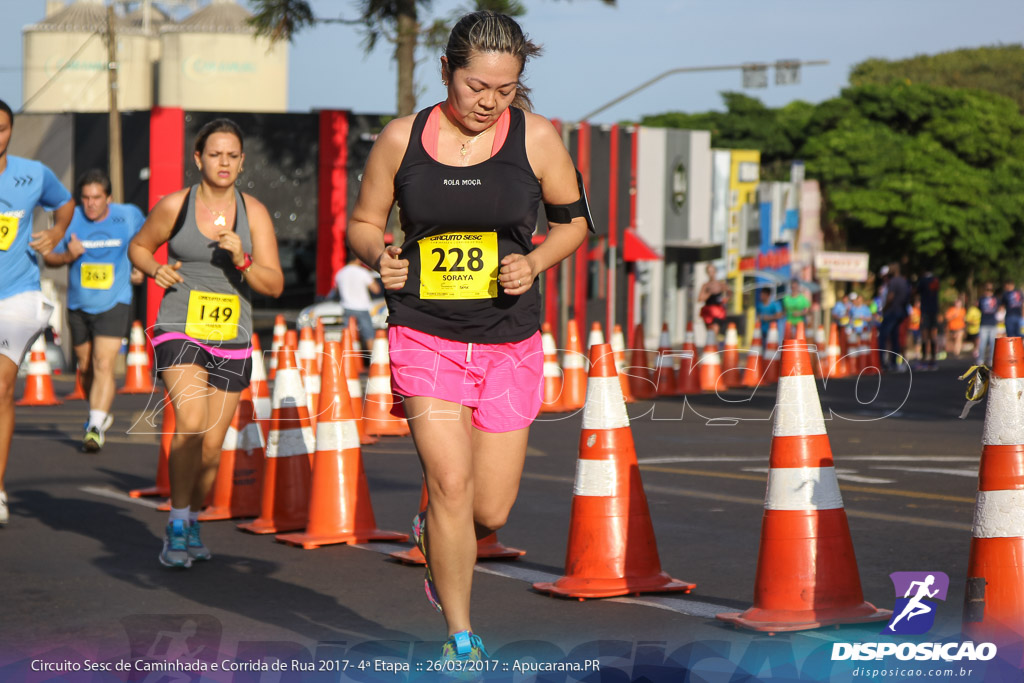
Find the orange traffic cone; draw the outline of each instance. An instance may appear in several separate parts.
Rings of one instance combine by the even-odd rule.
[[[17,402],[16,406],[52,406],[61,405],[62,401],[56,397],[52,381],[51,370],[47,357],[46,343],[43,335],[41,333],[32,344],[28,366],[28,374],[22,399]]]
[[[63,401],[88,400],[88,396],[85,394],[83,385],[81,379],[81,371],[76,369],[76,378],[74,390],[70,393],[63,396]]]
[[[706,341],[703,353],[699,363],[699,375],[700,385],[703,392],[715,392],[727,388],[721,380],[722,370],[722,362],[715,333],[709,329],[706,334]]]
[[[265,444],[262,433],[256,421],[256,414],[250,386],[242,390],[237,408],[224,440],[217,474],[211,493],[210,503],[199,515],[200,521],[208,521],[256,517],[260,514],[261,488],[265,458]]]
[[[689,322],[685,331],[682,352],[680,357],[676,384],[677,394],[682,395],[692,395],[701,393],[701,387],[698,369],[699,361],[697,354],[693,324]]]
[[[525,555],[526,551],[506,546],[498,541],[496,532],[477,540],[477,559],[514,559]],[[405,564],[416,565],[422,565],[427,562],[418,547],[414,545],[413,547],[405,550],[392,552],[389,556]],[[419,512],[425,511],[428,503],[428,493],[425,481],[422,487]]]
[[[278,351],[284,345],[287,328],[284,316],[279,313],[275,318],[272,337],[271,356],[268,374],[268,379],[272,381],[276,378],[276,374],[278,358]]]
[[[312,490],[309,500],[308,523],[304,532],[276,535],[278,541],[308,549],[338,543],[362,543],[374,540],[407,541],[409,535],[377,529],[361,454],[357,427],[355,423],[343,370],[343,351],[341,342],[326,342],[321,383],[322,391],[318,405],[319,418],[316,429],[316,448],[312,476]]]
[[[260,516],[251,522],[238,525],[239,529],[258,534],[274,533],[302,529],[306,526],[311,474],[310,458],[316,447],[314,434],[310,422],[302,377],[296,363],[295,351],[288,347],[287,342],[278,353],[277,374],[273,391],[271,424],[267,443],[261,499]]]
[[[315,429],[318,411],[320,388],[320,374],[318,368],[316,344],[313,328],[305,327],[301,329],[297,356],[297,360],[303,379],[311,425]]]
[[[592,323],[591,329],[588,336],[587,349],[588,357],[589,355],[589,351],[596,345],[606,343],[601,325],[597,320]]]
[[[298,350],[298,334],[296,330],[288,329],[284,335],[284,341],[281,348],[287,348],[296,353],[296,363],[298,363],[298,358],[297,354]]]
[[[356,354],[353,359],[356,365],[356,378],[367,371],[366,365],[365,350],[359,332],[357,320],[353,315],[348,318],[347,328],[350,334],[354,353]]]
[[[779,342],[778,325],[777,321],[772,321],[769,326],[768,336],[765,341],[765,345],[763,361],[766,367],[766,372],[761,383],[770,384],[778,383],[780,367],[779,350],[778,352]]]
[[[543,368],[544,380],[541,408],[540,413],[555,413],[562,412],[562,371],[558,363],[557,350],[550,324],[546,322],[542,326],[542,345],[544,356],[544,363]]]
[[[759,386],[764,370],[764,366],[761,355],[762,341],[760,326],[755,326],[752,334],[751,347],[748,351],[746,368],[743,376],[742,387],[755,388]]]
[[[634,398],[638,400],[648,400],[654,398],[657,394],[645,344],[645,336],[643,324],[639,322],[635,327],[631,346],[632,346],[628,380],[630,391]]]
[[[810,362],[808,347],[799,328],[796,339],[785,342],[782,351],[782,375],[779,381],[764,516],[754,592],[754,606],[744,612],[717,614],[718,618],[743,627],[772,633],[808,629],[826,625],[886,620],[892,613],[864,601],[854,551]]]
[[[823,367],[825,350],[827,343],[827,339],[823,325],[818,325],[816,329],[815,338],[815,348],[811,350],[811,359],[814,375],[816,379],[823,379],[824,372]]]
[[[677,591],[690,592],[696,584],[676,580],[662,572],[646,498],[643,489],[627,413],[614,368],[614,357],[610,345],[604,344],[593,348],[577,466],[566,560],[565,575],[552,583],[534,583],[535,590],[564,597],[593,598],[652,592]]]
[[[584,407],[586,390],[586,357],[583,352],[577,325],[575,319],[569,319],[567,323],[566,347],[563,356],[563,379],[562,406],[563,412],[575,412]]]
[[[723,379],[724,387],[740,386],[742,377],[740,371],[738,341],[738,334],[736,324],[732,322],[729,322],[727,328],[724,341],[724,348],[721,355],[721,375]]]
[[[675,375],[677,371],[675,365],[676,354],[672,352],[668,325],[666,321],[662,326],[659,341],[659,347],[656,368],[655,380],[657,387],[657,395],[662,396],[668,396],[677,394]]]
[[[627,404],[635,403],[631,392],[628,379],[625,373],[625,341],[623,331],[621,325],[617,324],[614,327],[610,342],[614,353],[616,369],[619,379],[624,398]]]
[[[377,330],[371,354],[370,372],[366,388],[363,412],[363,418],[366,434],[373,436],[405,436],[411,434],[406,417],[397,417],[391,412],[394,401],[391,385],[391,377],[387,333],[383,330]]]
[[[995,340],[992,370],[982,438],[983,445],[979,470],[979,480],[970,550],[963,621],[964,633],[977,642],[992,642],[999,644],[1020,643],[1024,635],[1024,545],[1024,508],[1021,504],[1024,493],[1024,423],[1020,420],[1024,410],[1022,391],[1024,384],[1024,345],[1020,337],[1002,337]]]
[[[362,362],[361,354],[357,353],[353,348],[353,339],[351,331],[346,328],[342,333],[343,366],[347,382],[347,387],[351,402],[353,416],[357,426],[361,445],[368,445],[378,443],[380,438],[366,434],[363,413],[364,396],[359,375],[359,368]]]
[[[322,371],[324,348],[326,338],[325,334],[325,330],[322,319],[318,317],[314,331],[315,353],[316,365],[318,376]]]
[[[170,399],[168,393],[164,391],[162,406],[162,423],[160,431],[160,447],[154,486],[142,489],[129,490],[129,496],[134,498],[155,496],[165,498],[170,498],[169,463],[169,457],[171,442],[176,431],[176,424],[173,404]]]
[[[252,337],[252,355],[251,360],[252,366],[250,380],[250,387],[256,420],[260,423],[261,429],[264,433],[264,442],[269,432],[269,422],[272,410],[271,398],[262,349],[258,335],[254,333]]]
[[[126,358],[126,370],[125,385],[117,392],[121,394],[147,394],[152,392],[154,388],[151,365],[147,350],[144,330],[141,321],[134,321],[130,332],[128,352]]]
[[[839,335],[837,323],[832,323],[830,330],[829,339],[825,355],[825,364],[823,369],[828,379],[837,379],[846,377],[848,374],[845,356],[843,355],[839,341]]]
[[[879,375],[882,367],[878,341],[878,332],[877,327],[868,323],[870,330],[870,335],[868,353],[868,359],[865,365],[864,372],[865,375]]]

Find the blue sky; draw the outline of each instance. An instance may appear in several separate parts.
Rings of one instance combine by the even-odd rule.
[[[775,107],[796,99],[817,102],[836,95],[847,82],[850,67],[869,57],[898,58],[959,48],[1022,42],[1024,6],[1017,0],[619,0],[619,7],[609,8],[597,0],[523,0],[529,12],[520,20],[527,32],[546,52],[528,65],[526,75],[537,113],[572,121],[658,74],[672,68],[797,59],[827,59],[830,65],[805,68],[799,85],[775,86],[769,72],[769,88],[744,91]],[[386,42],[366,56],[357,28],[323,24],[298,35],[290,53],[289,109],[304,112],[314,108],[339,108],[365,113],[392,112],[395,100],[395,71]],[[701,111],[721,108],[720,91],[742,89],[740,72],[673,75],[597,116],[594,122],[612,122],[667,111]],[[21,27],[43,18],[45,0],[0,0],[0,97],[17,109],[21,104]],[[418,103],[423,106],[443,98],[436,52],[421,51],[416,77],[421,87]],[[355,0],[313,0],[318,17],[355,16]],[[434,0],[429,17],[449,15],[466,3],[452,0]]]

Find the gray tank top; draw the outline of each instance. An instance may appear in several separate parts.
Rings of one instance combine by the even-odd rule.
[[[183,217],[180,213],[168,245],[169,264],[182,263],[178,272],[185,281],[165,290],[156,321],[157,334],[182,333],[196,340],[228,347],[250,345],[252,331],[251,292],[240,271],[236,269],[228,252],[218,247],[217,242],[203,235],[197,226],[195,213],[198,185],[194,185],[188,194]],[[236,216],[233,228],[240,238],[245,252],[250,254],[253,248],[243,195],[236,189]]]

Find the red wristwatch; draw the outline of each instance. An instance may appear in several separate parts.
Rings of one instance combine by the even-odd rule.
[[[251,255],[248,253],[244,253],[244,259],[243,264],[239,266],[235,266],[237,270],[243,273],[247,272],[253,265],[253,261]]]

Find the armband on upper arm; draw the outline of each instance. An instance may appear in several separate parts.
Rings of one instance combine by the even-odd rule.
[[[588,228],[591,232],[596,232],[594,221],[591,214],[581,173],[576,169],[576,175],[580,198],[574,202],[562,205],[544,204],[545,211],[548,221],[552,223],[570,223],[574,218],[585,217]]]

